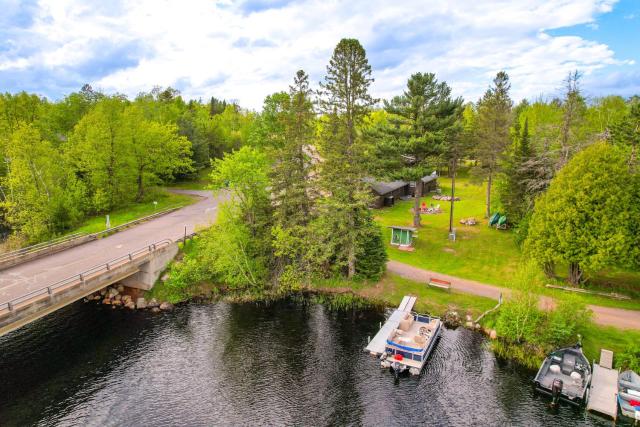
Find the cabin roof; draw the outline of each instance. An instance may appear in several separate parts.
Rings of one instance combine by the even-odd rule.
[[[390,193],[409,184],[405,181],[399,180],[388,182],[384,182],[376,181],[372,178],[366,178],[365,181],[370,185],[372,190],[377,194],[381,196]]]
[[[417,228],[412,227],[400,226],[388,226],[387,228],[397,229],[402,230],[415,231],[413,232],[417,231]]]

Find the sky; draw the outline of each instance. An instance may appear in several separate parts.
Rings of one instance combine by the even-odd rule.
[[[297,70],[305,69],[315,88],[323,78],[332,51],[341,38],[358,38],[363,45],[373,69],[372,95],[384,99],[402,93],[408,77],[414,72],[433,72],[452,87],[454,94],[474,102],[483,94],[498,70],[506,70],[511,79],[514,100],[548,98],[561,95],[563,80],[572,69],[582,73],[582,90],[590,98],[611,94],[629,96],[640,93],[640,0],[359,0],[343,1],[321,0],[218,0],[120,0],[0,0],[0,92],[30,91],[57,100],[87,84],[108,93],[123,93],[131,97],[156,85],[177,87],[185,98],[208,100],[211,96],[239,102],[243,107],[259,110],[267,94],[288,89]]]

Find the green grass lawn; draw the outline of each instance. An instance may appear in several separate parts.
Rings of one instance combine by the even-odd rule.
[[[198,199],[188,195],[172,193],[163,189],[158,189],[149,194],[146,201],[129,205],[115,210],[109,213],[111,226],[114,227],[154,213],[175,207],[180,207],[188,205],[196,201]],[[79,227],[69,232],[68,234],[79,233],[95,233],[106,229],[106,215],[100,215],[88,219]],[[154,205],[153,201],[157,201],[157,205]]]
[[[474,184],[466,177],[456,179],[456,195],[462,199],[454,205],[454,226],[457,231],[457,239],[454,243],[448,239],[450,203],[431,199],[432,193],[422,198],[427,204],[440,205],[443,212],[435,215],[422,215],[422,226],[418,231],[414,252],[399,251],[396,247],[388,246],[388,254],[390,259],[406,263],[417,267],[442,273],[505,287],[511,287],[511,279],[522,260],[521,250],[514,240],[514,233],[509,230],[498,230],[487,226],[487,221],[484,217],[484,208],[486,187]],[[640,272],[611,269],[593,276],[586,288],[603,291],[615,291],[631,296],[633,300],[623,301],[592,295],[579,295],[580,300],[588,304],[636,309],[640,309]],[[382,226],[385,239],[390,242],[391,230],[387,227],[392,225],[411,226],[413,201],[399,201],[392,207],[375,211],[376,220]],[[540,287],[535,289],[536,292],[558,297],[567,292]],[[469,226],[459,224],[460,218],[475,217],[479,225]],[[443,194],[450,194],[450,180],[442,178],[440,182]],[[561,281],[552,281],[556,284],[567,285]]]

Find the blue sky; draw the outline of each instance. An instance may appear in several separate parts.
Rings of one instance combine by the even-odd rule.
[[[475,101],[487,88],[494,74],[503,68],[511,75],[513,99],[558,96],[564,77],[575,68],[584,74],[582,88],[590,98],[612,93],[627,96],[640,93],[640,0],[455,0],[353,1],[225,0],[137,0],[133,2],[110,0],[92,3],[76,0],[0,0],[0,91],[14,92],[24,90],[57,99],[87,83],[106,92],[118,92],[133,96],[156,85],[177,87],[187,98],[208,98],[212,96],[237,100],[244,106],[258,110],[267,94],[287,88],[296,70],[305,69],[316,84],[321,80],[333,48],[341,37],[357,37],[367,50],[376,80],[371,88],[376,97],[387,98],[401,92],[410,73],[429,70],[451,85],[456,94]]]

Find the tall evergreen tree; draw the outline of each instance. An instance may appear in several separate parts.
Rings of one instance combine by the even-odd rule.
[[[320,173],[320,186],[325,196],[321,206],[325,238],[332,240],[326,246],[332,248],[330,255],[334,258],[332,264],[345,267],[349,278],[355,276],[359,243],[372,225],[368,208],[371,196],[369,189],[365,182],[365,146],[358,129],[367,113],[376,102],[369,93],[369,87],[373,80],[365,50],[356,39],[342,39],[336,47],[327,67],[327,74],[322,85],[320,105],[325,115],[319,149],[322,159]]]
[[[513,223],[518,223],[533,206],[533,195],[529,192],[528,183],[535,177],[531,168],[530,163],[533,158],[533,154],[530,139],[528,118],[525,118],[524,124],[521,129],[518,120],[516,122],[514,137],[513,148],[505,159],[502,172],[504,178],[499,188],[499,194],[501,203]]]
[[[459,125],[462,112],[463,98],[452,98],[451,89],[446,82],[438,82],[434,73],[416,73],[409,78],[406,89],[402,95],[394,97],[391,101],[385,103],[385,109],[389,114],[388,124],[385,128],[379,144],[380,151],[379,156],[383,163],[382,173],[392,179],[398,179],[415,182],[414,214],[413,223],[414,227],[420,227],[420,198],[422,194],[422,178],[436,168],[438,161],[444,158],[448,161],[450,156],[458,152],[459,145],[454,144],[454,128]]]
[[[478,104],[478,114],[476,128],[476,155],[481,164],[480,175],[487,181],[486,200],[486,217],[490,217],[492,184],[496,174],[499,170],[504,153],[510,141],[510,126],[512,122],[512,101],[509,96],[510,85],[508,74],[503,71],[497,73],[492,86],[486,92]]]
[[[278,140],[271,148],[273,161],[270,177],[272,200],[274,206],[273,217],[273,244],[276,251],[276,280],[291,283],[306,279],[311,270],[307,257],[309,244],[307,227],[312,218],[313,206],[311,182],[313,162],[309,155],[315,133],[315,115],[309,86],[308,75],[302,70],[298,70],[288,94],[281,96],[273,96],[271,100],[279,100],[278,107],[272,109],[270,117],[276,134],[269,133],[265,136],[269,141]]]

